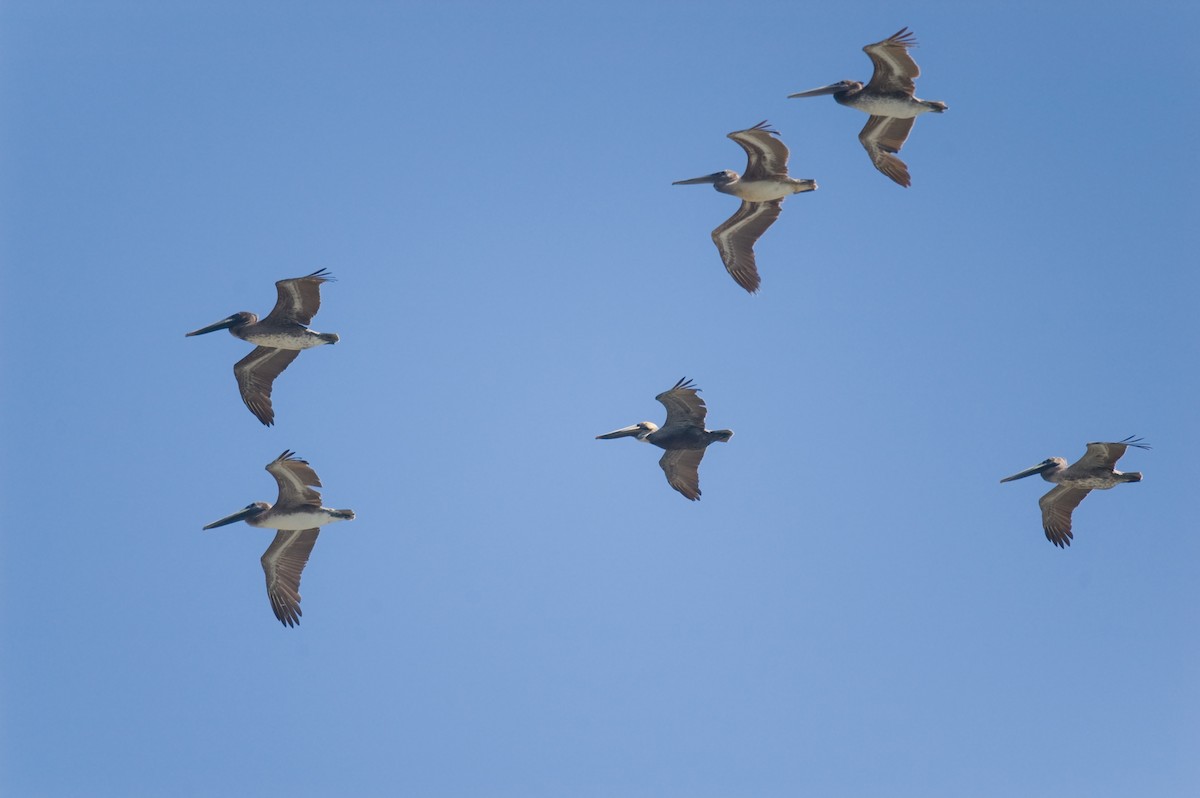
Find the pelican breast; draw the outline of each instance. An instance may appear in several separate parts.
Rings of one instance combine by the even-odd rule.
[[[1095,489],[1104,490],[1111,489],[1120,482],[1129,480],[1121,480],[1116,475],[1110,474],[1108,475],[1096,475],[1080,477],[1072,477],[1068,475],[1064,478],[1060,478],[1059,484],[1072,488],[1081,489]]]
[[[854,97],[852,101],[846,104],[856,109],[874,116],[880,116],[892,118],[913,118],[934,109],[909,96],[903,95],[876,95],[864,93]]]
[[[768,202],[785,198],[797,192],[797,186],[786,179],[780,180],[758,180],[750,181],[742,180],[730,187],[734,195],[745,201],[752,202]]]
[[[329,343],[326,337],[321,334],[298,325],[294,329],[288,330],[277,329],[259,330],[252,329],[239,336],[245,340],[256,345],[270,348],[295,351],[314,347]]]
[[[312,529],[343,519],[332,514],[327,508],[319,507],[302,507],[294,510],[278,511],[273,510],[263,518],[251,519],[251,525],[276,529],[294,531]]]

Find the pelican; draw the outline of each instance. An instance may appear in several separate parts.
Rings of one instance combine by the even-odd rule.
[[[783,198],[793,194],[817,190],[815,179],[791,179],[787,172],[788,149],[765,120],[753,127],[728,134],[747,154],[747,166],[743,175],[727,170],[696,178],[676,181],[672,185],[685,185],[711,183],[717,191],[742,199],[741,207],[727,220],[711,232],[712,238],[730,275],[747,292],[756,293],[761,285],[752,246],[780,215]]]
[[[1088,442],[1085,455],[1068,467],[1064,458],[1058,457],[1049,458],[1038,464],[1001,480],[1002,483],[1040,474],[1044,479],[1057,485],[1038,500],[1042,511],[1044,532],[1048,540],[1061,549],[1069,546],[1073,537],[1071,514],[1092,489],[1108,490],[1121,483],[1142,481],[1143,475],[1139,472],[1122,473],[1113,468],[1130,446],[1142,449],[1152,448],[1135,435],[1118,442]]]
[[[257,345],[252,352],[234,365],[234,371],[244,403],[260,422],[270,427],[275,421],[271,398],[273,381],[298,355],[300,350],[340,341],[337,333],[320,333],[306,327],[320,308],[320,285],[334,279],[324,268],[306,276],[276,281],[278,299],[271,312],[261,321],[255,313],[241,311],[208,326],[186,333],[186,338],[226,329],[235,337]]]
[[[899,185],[909,188],[911,180],[906,164],[894,155],[902,149],[918,115],[929,112],[943,113],[948,107],[944,102],[923,100],[914,97],[914,79],[920,75],[920,69],[907,51],[917,43],[906,27],[882,41],[867,45],[863,49],[873,62],[874,70],[870,82],[865,86],[859,81],[844,80],[823,87],[789,95],[790,99],[832,94],[837,103],[871,114],[870,118],[859,135],[859,139],[877,169]]]
[[[291,450],[284,452],[265,467],[278,483],[278,498],[274,506],[264,502],[255,502],[230,515],[206,525],[202,529],[209,530],[244,520],[251,526],[278,530],[274,540],[260,559],[266,576],[267,594],[276,618],[286,626],[293,627],[298,624],[301,616],[299,585],[302,572],[318,537],[319,527],[339,520],[354,520],[355,512],[349,509],[333,509],[321,506],[320,494],[308,486],[321,487],[321,482],[307,461],[297,458]]]
[[[706,405],[690,381],[685,378],[679,380],[671,390],[660,393],[655,398],[667,409],[667,417],[662,428],[648,421],[596,436],[596,439],[614,439],[624,437],[635,437],[638,441],[648,442],[666,450],[659,463],[670,485],[688,499],[694,501],[700,498],[698,467],[709,444],[715,441],[727,442],[735,434],[730,430],[705,430]]]

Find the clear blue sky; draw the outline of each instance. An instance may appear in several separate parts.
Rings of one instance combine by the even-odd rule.
[[[1200,795],[1200,536],[1197,529],[1198,367],[1196,4],[1002,3],[436,3],[13,2],[0,5],[3,521],[0,543],[0,793],[9,796],[839,797]],[[286,447],[309,459],[325,483],[325,501],[359,516],[323,532],[304,577],[302,626],[286,630],[271,616],[258,560],[272,533],[240,525],[202,533],[200,526],[276,490],[263,466]],[[726,133],[769,119],[792,150],[792,176],[817,179],[820,191],[794,197],[757,247],[763,292],[751,298],[726,275],[708,234],[737,204],[713,191],[670,182],[745,163]],[[224,333],[186,340],[183,334],[238,310],[269,311],[276,281],[325,267],[337,275],[312,326],[341,334],[341,344],[304,353],[275,384],[276,428],[262,428],[239,401],[230,367],[249,347]],[[909,25],[920,39],[918,96],[948,102],[947,114],[920,118],[904,152],[914,186],[904,191],[875,171],[855,138],[866,117],[826,99],[786,100],[787,93],[871,73],[861,47]],[[1087,442],[1137,434],[1155,445],[1120,462],[1146,481],[1091,496],[1075,513],[1076,545],[1062,552],[1043,539],[1037,502],[1048,484],[997,480],[1053,454],[1077,459]],[[704,389],[711,427],[737,431],[704,459],[701,502],[690,503],[667,487],[652,447],[593,436],[641,420],[663,420],[654,396],[686,375]]]

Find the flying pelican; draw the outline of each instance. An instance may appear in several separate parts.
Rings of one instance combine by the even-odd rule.
[[[922,100],[915,97],[914,79],[920,75],[920,69],[907,51],[917,43],[906,27],[886,39],[863,47],[874,66],[872,78],[865,87],[859,81],[845,80],[823,87],[789,95],[790,99],[831,94],[838,103],[872,115],[858,137],[878,170],[901,186],[908,187],[911,183],[907,165],[894,155],[901,150],[914,124],[916,116],[929,112],[943,113],[948,107],[944,102]]]
[[[654,397],[667,409],[667,417],[662,428],[648,421],[596,436],[596,439],[613,439],[630,436],[666,450],[659,463],[670,485],[688,499],[694,501],[700,498],[698,467],[709,444],[715,441],[727,442],[735,434],[730,430],[705,430],[706,405],[690,381],[685,378],[679,380],[673,388]]]
[[[765,120],[753,127],[728,134],[747,154],[747,166],[743,175],[727,170],[687,180],[675,181],[672,185],[683,185],[711,183],[717,191],[742,199],[741,207],[727,220],[711,232],[712,238],[729,273],[738,284],[751,294],[758,291],[760,283],[753,250],[753,245],[781,214],[782,199],[792,194],[817,190],[815,179],[791,179],[787,172],[788,149]]]
[[[320,308],[320,285],[334,279],[324,268],[306,276],[276,281],[278,299],[271,312],[261,321],[255,313],[241,311],[208,326],[186,333],[186,337],[201,335],[227,328],[233,336],[257,345],[251,353],[234,365],[234,372],[243,400],[251,412],[265,425],[272,426],[274,419],[271,395],[273,381],[298,355],[300,350],[340,341],[337,333],[320,333],[306,327]]]
[[[1142,481],[1143,475],[1139,472],[1122,473],[1113,468],[1129,446],[1150,450],[1150,445],[1141,443],[1141,438],[1132,436],[1119,442],[1088,442],[1085,455],[1068,467],[1064,458],[1053,457],[1000,481],[1007,482],[1038,474],[1048,482],[1056,483],[1056,487],[1040,498],[1039,502],[1042,512],[1044,532],[1048,540],[1060,548],[1069,547],[1072,537],[1071,513],[1093,489],[1110,489],[1121,483]]]
[[[253,527],[277,529],[276,537],[260,559],[266,576],[267,593],[275,616],[285,626],[293,627],[298,624],[301,616],[299,587],[301,575],[317,539],[320,526],[341,520],[354,520],[355,512],[349,509],[333,509],[321,506],[320,494],[308,486],[321,487],[321,481],[306,461],[297,458],[293,451],[285,451],[265,467],[278,483],[278,497],[274,506],[264,502],[255,502],[228,516],[202,527],[207,530],[244,520]]]

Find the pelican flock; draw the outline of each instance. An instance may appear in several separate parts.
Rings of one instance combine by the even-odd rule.
[[[261,559],[273,614],[284,626],[293,627],[301,620],[299,581],[323,525],[356,518],[353,510],[322,507],[317,474],[306,462],[287,449],[265,467],[279,485],[276,503],[255,502],[202,528],[208,530],[245,520],[251,526],[278,530]],[[727,170],[676,182],[672,185],[711,184],[718,192],[739,198],[739,209],[710,234],[727,270],[737,284],[752,294],[762,286],[754,251],[755,244],[780,215],[785,197],[818,189],[815,179],[793,179],[788,172],[789,151],[777,132],[765,122],[727,134],[747,155],[744,174]],[[909,51],[916,43],[913,34],[906,28],[863,48],[875,67],[869,83],[847,80],[788,96],[795,98],[832,95],[838,103],[864,112],[871,116],[858,136],[876,169],[903,187],[912,185],[907,165],[897,157],[920,114],[945,112],[946,103],[916,98],[914,81],[921,73]],[[266,427],[276,420],[271,399],[273,382],[304,349],[339,342],[338,334],[317,332],[307,327],[320,308],[320,287],[334,278],[323,268],[305,276],[276,281],[277,302],[264,319],[244,310],[185,335],[191,337],[226,329],[236,337],[255,345],[255,349],[233,367],[246,408]],[[700,498],[699,467],[709,444],[731,440],[732,430],[706,430],[707,407],[691,381],[685,378],[655,397],[667,410],[663,426],[646,421],[596,436],[600,441],[629,437],[665,450],[658,462],[670,486],[692,502]],[[1086,454],[1071,466],[1057,456],[1000,481],[1007,482],[1038,474],[1056,486],[1040,499],[1045,537],[1061,549],[1071,545],[1073,511],[1090,491],[1142,480],[1142,474],[1116,472],[1115,465],[1129,447],[1149,449],[1138,437],[1121,441],[1088,443]]]
[[[1036,465],[1000,480],[1002,483],[1040,474],[1043,479],[1057,485],[1039,499],[1046,539],[1060,548],[1070,546],[1072,539],[1072,512],[1093,489],[1106,490],[1123,483],[1142,481],[1143,475],[1139,472],[1123,473],[1114,469],[1115,465],[1129,447],[1151,449],[1139,438],[1132,436],[1119,442],[1093,442],[1087,444],[1086,453],[1077,461],[1069,466],[1063,457],[1051,457]]]
[[[320,494],[310,486],[321,487],[321,482],[307,461],[297,458],[293,451],[285,451],[265,467],[278,484],[278,496],[275,505],[257,501],[225,517],[204,526],[203,531],[242,521],[254,527],[277,529],[277,535],[260,559],[265,573],[268,598],[276,618],[285,626],[293,627],[298,624],[301,616],[299,587],[302,572],[307,563],[318,536],[320,527],[338,521],[355,519],[355,512],[349,509],[334,509],[322,506]]]
[[[320,308],[320,286],[335,279],[323,268],[306,276],[276,281],[278,299],[271,312],[261,320],[253,313],[245,311],[239,312],[208,326],[186,333],[185,337],[197,336],[227,328],[233,336],[257,345],[253,351],[233,366],[242,399],[248,408],[262,424],[269,426],[275,422],[271,397],[273,382],[304,349],[339,342],[337,333],[320,333],[306,327]]]
[[[698,468],[708,445],[717,441],[726,442],[735,434],[730,430],[705,430],[706,406],[691,382],[685,378],[679,380],[672,389],[661,393],[654,397],[667,409],[667,418],[661,428],[652,422],[646,421],[596,436],[597,440],[631,437],[666,450],[659,462],[669,484],[686,498],[694,501],[700,499]]]
[[[813,179],[794,179],[788,176],[788,149],[765,120],[752,127],[727,134],[747,153],[747,165],[743,175],[727,170],[685,180],[675,181],[672,185],[712,184],[717,191],[737,197],[742,200],[740,207],[730,218],[713,230],[711,235],[726,268],[737,284],[750,293],[757,293],[761,282],[753,249],[755,243],[781,214],[783,199],[793,194],[814,191],[818,186]]]
[[[879,171],[903,187],[910,187],[911,179],[906,164],[896,156],[908,138],[917,116],[928,112],[943,113],[948,107],[944,102],[922,100],[915,97],[915,79],[921,72],[908,50],[917,45],[914,36],[906,27],[884,40],[863,47],[875,67],[871,79],[865,86],[860,81],[846,80],[818,88],[789,95],[790,99],[832,94],[837,103],[868,113],[870,117],[859,135],[860,142]]]

